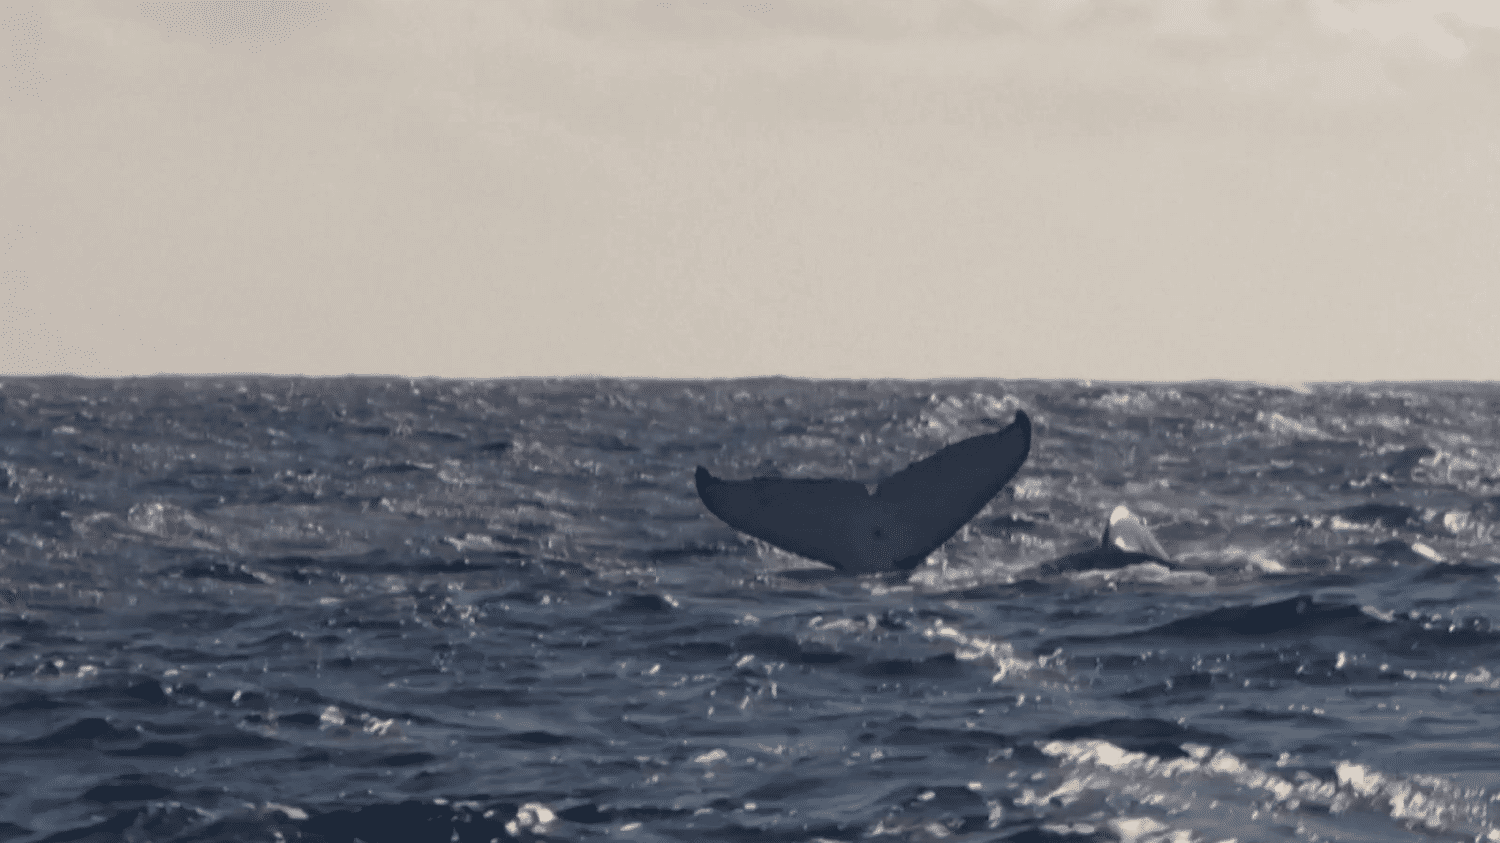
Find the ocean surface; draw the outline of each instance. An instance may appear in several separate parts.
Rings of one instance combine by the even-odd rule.
[[[515,840],[764,841],[1500,841],[1500,557],[1500,384],[1243,385],[993,381],[738,381],[309,379],[229,376],[116,380],[0,378],[0,841],[468,841]],[[728,480],[771,474],[875,481],[946,444],[1006,425],[1023,408],[1036,425],[1030,459],[996,500],[909,577],[844,577],[736,533],[704,510],[692,486],[697,464]],[[1098,543],[1108,513],[1123,503],[1145,520],[1173,558],[1100,571],[1051,563]]]

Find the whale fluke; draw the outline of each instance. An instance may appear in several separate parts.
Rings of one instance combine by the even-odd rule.
[[[1030,449],[1031,423],[1025,412],[1018,411],[1012,424],[998,432],[972,437],[948,446],[881,481],[872,492],[865,484],[849,480],[760,478],[741,481],[720,480],[699,465],[695,477],[698,494],[709,511],[735,529],[783,549],[853,574],[913,569],[975,516],[1003,487],[1022,466]]]
[[[1140,562],[1157,562],[1172,568],[1177,567],[1144,522],[1124,505],[1118,505],[1111,513],[1098,546],[1063,557],[1044,566],[1044,570],[1054,572],[1120,568]]]

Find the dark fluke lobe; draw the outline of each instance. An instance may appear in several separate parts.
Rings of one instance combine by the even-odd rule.
[[[863,483],[847,480],[761,478],[729,482],[714,477],[700,465],[696,473],[697,492],[708,510],[735,529],[783,549],[855,574],[913,569],[983,509],[1020,468],[1029,453],[1032,426],[1026,413],[1018,411],[1012,424],[1000,431],[959,441],[883,480],[872,493]]]

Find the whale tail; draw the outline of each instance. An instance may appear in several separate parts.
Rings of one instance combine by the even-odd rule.
[[[720,480],[700,465],[695,474],[696,489],[705,507],[730,527],[780,548],[854,574],[911,570],[982,510],[1021,467],[1029,452],[1032,431],[1029,417],[1019,410],[1012,424],[1002,430],[957,442],[881,481],[874,489],[852,480],[763,477],[741,481]]]

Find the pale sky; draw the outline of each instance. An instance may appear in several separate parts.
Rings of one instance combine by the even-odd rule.
[[[1500,3],[1495,0],[472,0],[301,2],[0,1],[0,374],[276,373],[496,377],[532,375],[1085,378],[1109,380],[1500,380]]]

